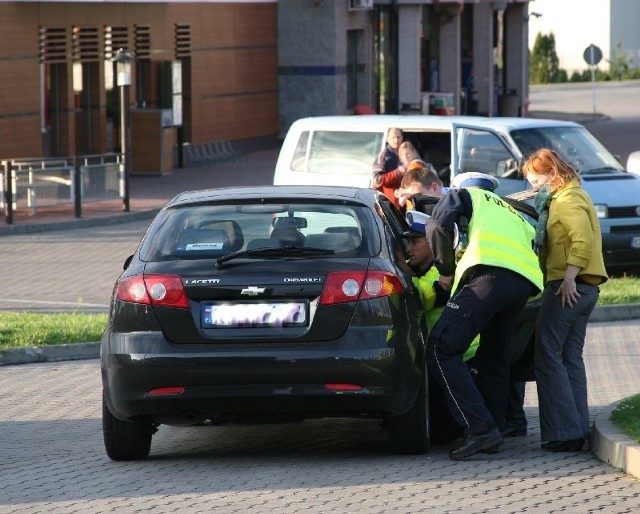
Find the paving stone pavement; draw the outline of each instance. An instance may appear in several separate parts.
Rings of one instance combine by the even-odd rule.
[[[530,428],[528,437],[507,439],[498,454],[475,456],[465,461],[450,461],[446,447],[438,446],[422,457],[390,455],[386,435],[377,421],[321,419],[297,424],[246,426],[161,427],[153,440],[150,458],[139,462],[118,463],[108,460],[102,444],[99,361],[91,360],[0,367],[0,389],[7,394],[0,395],[0,513],[195,512],[253,513],[292,512],[356,512],[360,513],[415,512],[631,513],[640,511],[640,481],[598,460],[591,452],[555,453],[541,451],[535,386],[527,384],[526,407]],[[615,400],[640,391],[640,375],[636,370],[640,349],[636,343],[640,320],[589,324],[585,356],[589,381],[590,409],[594,418]]]

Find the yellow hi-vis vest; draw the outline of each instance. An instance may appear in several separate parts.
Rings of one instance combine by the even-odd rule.
[[[423,308],[421,315],[421,324],[425,337],[428,337],[443,311],[443,307],[435,307],[436,295],[433,285],[439,278],[439,272],[433,265],[422,277],[412,277],[412,281],[418,292],[420,302]],[[462,357],[465,362],[475,356],[479,343],[479,335],[477,335]]]
[[[453,287],[454,292],[467,269],[477,265],[488,265],[509,269],[525,277],[541,291],[543,287],[543,276],[537,256],[532,248],[535,230],[529,222],[515,209],[493,192],[476,188],[468,188],[473,206],[473,214],[468,227],[468,245],[456,268]],[[532,296],[538,293],[532,291]]]

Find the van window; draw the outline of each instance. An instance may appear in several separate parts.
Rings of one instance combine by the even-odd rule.
[[[459,173],[472,172],[480,172],[504,179],[509,178],[521,178],[518,163],[502,141],[493,132],[463,128],[458,128],[459,162]]]
[[[292,158],[291,165],[291,169],[294,171],[304,171],[304,167],[309,136],[309,132],[304,130],[300,135],[297,145]]]
[[[415,147],[423,160],[433,165],[444,185],[448,187],[450,179],[451,149],[451,133],[448,131],[420,131],[412,129],[413,130],[404,130],[404,139],[411,142]]]
[[[381,150],[384,134],[371,132],[371,133],[336,131],[314,131],[311,143],[307,170],[311,173],[327,173],[339,175],[347,172],[351,175],[371,175],[373,163]]]

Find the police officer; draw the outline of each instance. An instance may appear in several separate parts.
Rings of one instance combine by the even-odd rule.
[[[421,329],[426,339],[440,316],[444,306],[449,298],[449,291],[445,291],[439,284],[439,273],[433,262],[433,254],[426,238],[426,228],[429,218],[427,214],[413,210],[406,212],[406,217],[409,227],[401,236],[407,241],[406,246],[407,262],[416,275],[412,277],[412,283],[418,294],[422,308],[421,321]],[[451,416],[442,390],[439,384],[429,374],[429,414],[432,420],[431,424],[431,444],[446,444],[462,435],[461,428]],[[465,355],[465,360],[472,357],[475,353],[478,341],[474,341]]]
[[[412,210],[407,212],[406,217],[409,227],[401,236],[407,241],[406,248],[407,262],[417,276],[412,277],[412,282],[419,295],[423,309],[425,321],[423,329],[426,335],[431,329],[440,315],[442,309],[449,297],[449,292],[441,288],[439,284],[439,273],[433,264],[433,254],[426,238],[426,225],[430,216],[418,211]]]
[[[435,266],[440,273],[439,285],[453,293],[427,340],[427,368],[443,388],[451,414],[465,431],[465,436],[449,451],[450,459],[459,460],[481,452],[496,452],[503,439],[500,431],[503,427],[510,379],[506,348],[511,340],[515,321],[529,297],[537,294],[542,288],[542,274],[533,247],[534,229],[515,209],[493,192],[498,183],[494,177],[477,173],[461,174],[454,186],[438,203],[427,226],[427,238],[433,252]],[[468,220],[467,247],[457,263],[453,246],[457,225],[464,225],[464,220]],[[462,356],[479,333],[480,341],[475,361],[478,372],[475,382]]]

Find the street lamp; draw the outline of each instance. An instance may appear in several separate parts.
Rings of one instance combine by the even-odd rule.
[[[117,84],[120,88],[120,130],[121,152],[120,177],[119,181],[120,185],[120,195],[123,200],[123,210],[127,213],[130,209],[130,195],[129,186],[131,167],[130,114],[129,89],[131,84],[132,64],[134,60],[134,56],[130,51],[121,48],[116,53],[114,60],[116,62]]]

